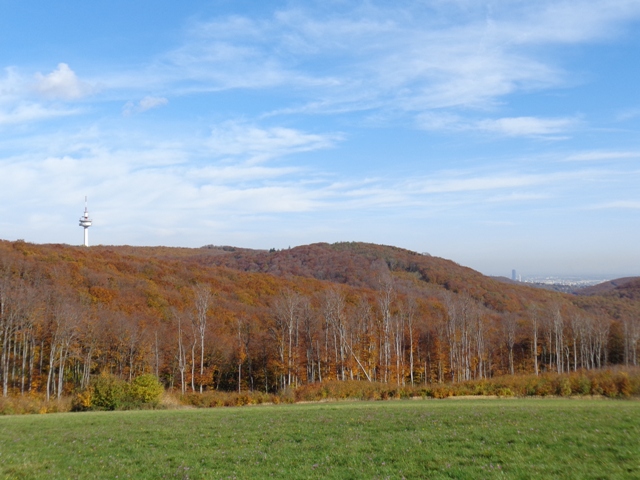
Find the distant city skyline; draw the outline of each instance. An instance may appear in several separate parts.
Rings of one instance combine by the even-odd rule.
[[[640,2],[633,0],[543,0],[536,2],[409,1],[325,2],[224,0],[181,2],[162,0],[51,3],[41,1],[3,2],[0,20],[0,230],[0,238],[41,243],[83,244],[77,218],[86,194],[91,201],[91,244],[159,245],[193,247],[210,244],[269,249],[320,242],[359,241],[391,245],[450,259],[489,275],[509,276],[513,268],[525,278],[529,275],[640,275],[640,64]]]

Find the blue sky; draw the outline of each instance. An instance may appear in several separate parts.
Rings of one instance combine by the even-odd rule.
[[[401,2],[151,1],[0,2],[0,238],[45,243],[82,244],[82,230],[77,223],[87,194],[94,225],[90,230],[91,244],[198,246],[209,244],[278,249],[315,242],[362,241],[394,245],[447,258],[489,274],[510,275],[512,267],[526,274],[639,275],[640,267],[640,0],[508,1],[430,0]]]

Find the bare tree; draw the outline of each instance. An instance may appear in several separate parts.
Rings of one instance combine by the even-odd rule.
[[[552,313],[552,319],[553,333],[555,344],[555,356],[557,373],[563,373],[565,369],[563,360],[564,346],[564,322],[561,311],[560,306],[556,304],[553,306]]]
[[[200,339],[200,375],[199,388],[201,394],[203,392],[204,366],[205,337],[209,312],[213,301],[213,295],[208,285],[198,284],[193,287],[194,298],[195,316],[194,323]]]
[[[247,319],[239,315],[236,320],[238,347],[238,392],[241,393],[242,379],[242,366],[247,358],[247,353],[250,335],[250,325]]]
[[[539,322],[540,322],[539,315],[539,310],[538,306],[534,303],[529,306],[529,316],[531,321],[532,337],[532,353],[534,364],[534,371],[536,376],[540,375],[539,374],[538,355],[538,344]]]
[[[392,278],[386,278],[379,281],[378,301],[381,318],[382,329],[380,343],[381,343],[380,352],[380,358],[383,369],[383,380],[385,383],[389,381],[389,376],[391,357],[391,347],[390,343],[391,337],[392,305],[395,298],[395,293]]]
[[[181,393],[185,395],[186,389],[186,382],[185,373],[187,365],[186,346],[185,332],[183,325],[183,313],[173,308],[173,317],[177,323],[177,332],[178,350],[177,355],[178,369],[180,373],[181,385]]]
[[[77,334],[77,327],[80,317],[77,306],[67,303],[62,303],[58,300],[54,300],[51,313],[51,319],[50,323],[51,335],[49,355],[49,367],[46,388],[46,399],[49,400],[52,393],[52,389],[55,385],[54,381],[55,377],[55,367],[58,366],[58,384],[57,393],[58,399],[62,393],[65,365],[71,343]]]
[[[417,306],[415,298],[410,298],[408,302],[405,310],[406,322],[408,328],[409,336],[409,358],[410,380],[412,386],[414,386],[414,352],[415,348],[414,339],[415,318],[417,313]]]
[[[324,317],[331,330],[333,339],[334,351],[334,361],[336,372],[336,379],[345,380],[347,344],[347,339],[346,304],[344,296],[338,289],[334,287],[325,292],[322,309]]]
[[[517,317],[512,313],[507,313],[502,315],[502,325],[505,343],[508,349],[509,371],[511,375],[515,375],[514,360],[514,346],[516,342],[517,324]]]
[[[294,372],[294,345],[295,341],[298,337],[299,317],[302,300],[301,295],[288,289],[282,292],[275,302],[273,309],[273,317],[274,323],[271,328],[271,332],[277,342],[282,371],[281,380],[281,387],[284,388],[292,383]]]

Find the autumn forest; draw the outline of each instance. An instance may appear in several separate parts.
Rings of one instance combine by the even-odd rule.
[[[276,251],[263,251],[211,246],[195,249],[156,247],[99,246],[88,248],[1,241],[0,246],[0,374],[3,396],[36,394],[52,399],[84,389],[95,376],[105,371],[128,381],[146,372],[156,375],[166,387],[180,393],[214,390],[275,392],[319,381],[359,380],[400,385],[440,384],[518,374],[560,373],[616,365],[637,365],[640,334],[640,279],[585,295],[569,295],[496,280],[450,261],[393,247],[359,243],[317,244]]]

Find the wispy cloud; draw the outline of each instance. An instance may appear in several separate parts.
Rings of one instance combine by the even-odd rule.
[[[476,123],[476,128],[483,131],[509,136],[543,136],[556,135],[567,131],[575,127],[579,122],[573,118],[548,118],[526,117],[513,117],[509,118],[503,118],[486,120],[482,120]]]
[[[571,117],[551,118],[529,117],[508,117],[493,119],[470,120],[457,115],[445,113],[426,113],[418,117],[418,125],[425,130],[451,131],[455,132],[466,131],[474,131],[494,134],[499,136],[520,137],[545,137],[556,136],[575,129],[580,123],[578,119]]]
[[[130,101],[125,104],[123,108],[123,116],[129,116],[137,113],[141,113],[152,109],[160,107],[168,104],[168,99],[163,97],[146,96],[138,102],[136,103]]]
[[[510,189],[547,183],[551,176],[538,174],[495,174],[493,175],[476,176],[460,178],[453,178],[425,179],[419,188],[425,193],[454,193],[503,189]],[[418,187],[418,182],[414,185]]]
[[[228,156],[239,157],[251,163],[261,162],[272,158],[285,156],[290,154],[330,148],[343,137],[338,134],[328,135],[307,133],[293,129],[281,127],[262,128],[254,125],[235,122],[226,122],[213,128],[211,135],[207,143],[211,153],[220,157]]]
[[[640,16],[640,4],[632,0],[589,0],[568,1],[544,0],[533,5],[519,1],[498,7],[477,2],[446,2],[433,0],[391,6],[382,2],[334,4],[330,10],[321,2],[299,4],[255,18],[238,15],[219,17],[189,24],[180,45],[131,70],[114,69],[96,74],[96,80],[81,80],[68,64],[62,62],[49,74],[36,73],[33,91],[47,99],[73,100],[101,90],[104,95],[119,95],[124,101],[151,89],[163,94],[125,103],[122,114],[129,115],[161,106],[173,95],[187,95],[243,89],[273,90],[285,100],[268,114],[281,115],[391,110],[418,116],[420,125],[429,129],[428,115],[462,115],[467,129],[508,136],[548,136],[571,130],[579,123],[574,117],[560,116],[556,118],[525,116],[478,119],[477,110],[497,109],[503,98],[516,93],[563,87],[581,80],[570,77],[553,55],[544,55],[545,47],[602,41],[624,32],[624,27]],[[460,127],[460,122],[449,123],[441,118],[438,128]],[[283,88],[289,90],[291,96],[282,95]],[[469,111],[475,112],[473,118],[466,118]]]
[[[0,125],[8,125],[28,123],[32,122],[45,120],[53,118],[69,116],[80,113],[80,109],[70,109],[58,107],[48,107],[34,103],[21,103],[13,108],[6,110],[0,109]]]
[[[159,66],[171,76],[180,71],[182,86],[192,91],[249,88],[293,87],[309,100],[297,108],[306,112],[350,108],[358,111],[366,104],[421,113],[435,108],[472,108],[493,106],[500,98],[513,93],[566,85],[566,72],[547,57],[536,53],[536,47],[592,42],[619,34],[621,25],[640,15],[640,5],[630,0],[599,1],[537,2],[535,8],[525,2],[515,2],[507,8],[493,9],[483,4],[472,4],[456,7],[444,2],[415,3],[393,8],[371,4],[337,7],[339,11],[330,13],[312,4],[278,11],[271,16],[258,19],[235,16],[194,24],[183,45],[167,54]],[[509,134],[523,129],[543,131],[561,127],[550,123],[523,125],[524,116],[519,124],[487,125]],[[448,22],[455,15],[456,23]]]
[[[640,200],[620,200],[614,201],[595,205],[590,208],[594,209],[623,209],[640,210]]]
[[[64,142],[49,136],[24,138],[22,146],[14,140],[11,148],[21,154],[0,158],[3,174],[0,178],[0,209],[4,221],[25,232],[17,238],[31,235],[51,241],[73,241],[77,225],[72,221],[84,195],[88,193],[93,206],[95,239],[101,230],[109,234],[110,241],[148,244],[148,238],[165,238],[167,243],[195,245],[211,243],[211,232],[251,230],[258,217],[269,224],[269,235],[276,236],[275,231],[287,227],[287,215],[328,216],[334,222],[370,214],[376,217],[401,212],[406,216],[427,215],[443,219],[451,215],[473,215],[465,212],[499,212],[516,204],[525,210],[542,204],[551,209],[558,208],[558,199],[570,192],[587,190],[594,180],[602,183],[628,177],[625,172],[588,169],[546,172],[536,170],[537,163],[530,159],[528,172],[497,164],[477,169],[453,171],[436,170],[420,178],[404,178],[400,176],[370,177],[365,173],[348,177],[317,168],[289,165],[285,161],[256,163],[250,160],[270,158],[315,148],[328,148],[336,142],[334,138],[281,127],[266,127],[255,124],[227,123],[216,126],[216,140],[195,135],[172,138],[170,143],[160,137],[136,139],[135,135],[123,141],[120,130],[109,131],[91,128]],[[608,208],[637,208],[637,203],[610,204]],[[28,218],[19,217],[24,209],[35,213]],[[145,213],[145,224],[139,227],[140,211]],[[485,219],[492,220],[495,216],[489,213]],[[221,148],[213,154],[216,142]]]
[[[634,159],[640,159],[640,151],[590,151],[588,152],[582,152],[571,155],[566,158],[567,161],[590,161],[594,162],[599,161]]]

